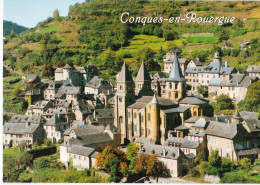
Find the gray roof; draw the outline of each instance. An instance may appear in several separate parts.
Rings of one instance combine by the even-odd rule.
[[[29,127],[27,123],[5,123],[5,125],[3,127],[3,133],[6,134],[33,134],[40,125],[38,124],[32,124],[34,123],[29,124]]]
[[[24,95],[28,96],[37,95],[41,95],[41,89],[34,89],[27,91],[28,92]]]
[[[240,114],[241,115],[243,119],[258,119],[258,117],[259,113],[255,112],[243,111],[241,111]]]
[[[59,114],[64,115],[65,114],[66,115],[71,113],[69,109],[67,112],[67,109],[62,107],[63,108],[50,108],[42,115],[50,115]]]
[[[182,148],[197,148],[199,146],[199,142],[194,140],[189,140],[188,137],[181,138],[177,137],[169,137],[165,142],[165,144],[163,145],[170,146],[174,146],[176,144]]]
[[[70,103],[68,102],[66,101],[68,100],[56,100],[55,105],[56,106],[58,106],[66,108],[70,107]]]
[[[39,76],[37,74],[31,74],[29,75],[28,75],[25,77],[31,81],[33,81]]]
[[[72,145],[72,146],[68,148],[68,153],[75,154],[83,156],[90,157],[95,151],[95,149],[93,148],[85,147],[76,145]]]
[[[248,135],[248,133],[245,129],[242,124],[238,124],[232,123],[229,124],[221,122],[215,121],[210,121],[210,123],[205,132],[206,132],[207,135],[211,135],[225,138],[229,139],[233,139],[235,137],[243,137],[247,135]]]
[[[189,104],[196,105],[207,104],[207,102],[203,100],[196,97],[186,97],[179,102],[181,104]]]
[[[147,69],[146,68],[144,64],[144,62],[142,62],[142,63],[139,70],[136,78],[135,81],[151,81],[151,79]]]
[[[100,126],[88,125],[84,125],[86,126],[80,128],[76,128],[70,129],[68,132],[67,129],[64,133],[64,135],[69,135],[70,131],[72,131],[73,130],[78,138],[79,137],[86,135],[91,135],[99,133],[103,133],[103,132],[105,128],[104,126]]]
[[[88,87],[94,88],[96,89],[102,86],[103,85],[110,86],[110,84],[102,78],[97,77],[99,76],[94,76],[88,83],[87,82],[85,86]]]
[[[49,101],[45,100],[41,100],[37,101],[38,102],[34,105],[31,105],[27,108],[30,109],[42,109],[46,107],[46,105],[50,103],[51,105],[53,104]]]
[[[101,118],[114,118],[114,109],[106,108],[104,109],[95,109],[96,117]]]
[[[232,116],[232,118],[237,119],[242,119],[242,118],[239,113],[237,109],[236,110],[235,112]]]
[[[155,140],[149,137],[143,137],[145,136],[137,137],[134,136],[135,140],[136,143],[151,144],[155,144]]]
[[[163,97],[159,97],[158,95],[157,99],[159,103],[159,105],[164,106],[175,106],[173,105],[177,106],[178,104],[177,102],[170,99],[165,98]],[[136,100],[136,102],[145,102],[147,103],[152,101],[153,97],[154,96],[142,96],[142,97]]]
[[[253,77],[247,76],[244,74],[231,74],[230,79],[224,78],[211,78],[209,82],[209,86],[217,86],[234,87],[244,87],[248,88],[251,84],[253,80],[254,81],[258,79],[257,77]]]
[[[246,71],[249,73],[260,73],[260,65],[255,66],[253,65],[249,65]]]
[[[159,104],[155,94],[154,93],[151,103],[154,104]]]
[[[190,128],[183,125],[181,125],[174,128],[176,130],[189,130]]]
[[[147,103],[148,102],[135,102],[135,103],[127,107],[130,108],[137,109],[141,109],[145,107]]]
[[[260,121],[257,119],[246,119],[244,125],[245,123],[248,127],[250,132],[260,132]]]
[[[60,117],[58,117],[60,116],[56,114],[52,116],[53,117],[44,124],[47,126],[53,126],[64,125],[68,125],[68,124],[67,120],[63,119]]]
[[[196,127],[205,128],[207,126],[207,122],[208,124],[210,119],[208,118],[204,118],[202,117],[200,118],[196,121],[194,125],[192,125],[192,127]]]
[[[199,58],[193,58],[195,59],[190,60],[194,62],[196,66],[202,66],[202,64],[199,60]]]
[[[190,108],[186,107],[175,107],[177,108],[173,108],[162,110],[162,111],[167,114],[168,113],[172,113],[177,112],[182,113],[188,110]]]
[[[68,64],[67,64],[62,68],[67,69],[72,69],[73,67]]]
[[[73,110],[79,110],[84,114],[90,114],[91,113],[91,109],[90,106],[86,100],[79,100],[75,106],[74,105]]]
[[[191,117],[185,120],[184,122],[190,123],[194,123],[202,117],[198,117],[194,116],[192,117]]]
[[[225,46],[229,47],[233,47],[233,45],[229,42],[224,42],[224,45],[223,43],[222,47]]]
[[[22,115],[16,115],[12,116],[8,122],[11,123],[28,123],[26,122],[32,123],[39,124],[43,122],[44,120],[41,115],[39,115],[35,114],[30,116]]]
[[[258,155],[256,154],[260,154],[260,149],[258,148],[253,148],[251,149],[247,149],[238,151],[238,156],[250,155],[254,154]]]
[[[190,131],[188,135],[188,136],[192,136],[203,137],[205,134],[205,132],[199,131]]]
[[[118,73],[117,82],[122,82],[133,81],[131,74],[126,63],[124,63],[121,71]]]
[[[155,154],[159,157],[161,158],[165,158],[174,159],[175,160],[179,158],[181,152],[182,153],[183,153],[179,148],[175,147],[169,147],[160,145],[150,144],[143,144],[140,149],[139,152],[141,154],[146,154],[151,155]]]
[[[75,86],[64,86],[55,96],[55,98],[59,98],[63,96],[64,94],[73,95],[77,95],[81,94],[81,87]]]
[[[174,58],[173,64],[171,70],[171,72],[168,79],[166,80],[176,82],[181,82],[186,81],[186,80],[183,75],[181,70],[180,67],[177,57],[177,53],[175,53]]]

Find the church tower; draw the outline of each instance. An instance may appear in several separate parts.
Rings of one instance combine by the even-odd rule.
[[[151,127],[151,137],[154,141],[154,143],[159,143],[159,128],[160,130],[159,124],[159,120],[160,116],[159,111],[159,104],[155,94],[154,94],[153,98],[151,102],[151,120],[152,122]]]
[[[115,105],[114,112],[115,110],[114,125],[117,127],[121,134],[121,141],[122,143],[128,140],[128,130],[127,111],[127,107],[135,102],[134,83],[130,73],[127,65],[124,63],[121,71],[118,73],[117,78],[117,91],[115,97]]]
[[[151,88],[151,79],[147,69],[146,68],[143,62],[142,63],[136,78],[135,81],[135,95],[139,97],[146,96],[152,96],[154,94]]]
[[[219,51],[215,52],[213,59],[213,62],[220,62],[218,63],[222,64],[222,59],[219,52],[217,52]]]
[[[166,97],[170,99],[178,101],[179,100],[185,96],[186,86],[186,80],[183,75],[180,68],[179,62],[177,56],[177,52],[179,52],[175,50],[174,59],[172,66],[171,72],[168,79],[167,78],[166,86],[167,92]]]

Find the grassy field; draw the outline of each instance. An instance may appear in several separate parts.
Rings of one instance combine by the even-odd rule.
[[[53,25],[46,27],[40,29],[46,33],[50,33],[54,31],[58,31],[60,29],[61,25]]]
[[[17,149],[10,148],[8,149],[3,149],[3,155],[17,155],[21,152]]]
[[[213,43],[217,42],[218,38],[219,37],[213,36],[190,36],[192,37],[188,37],[187,40],[188,43]]]

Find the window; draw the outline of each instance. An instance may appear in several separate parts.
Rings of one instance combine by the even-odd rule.
[[[134,113],[134,118],[136,118],[136,113]]]
[[[172,83],[168,84],[170,85],[170,89],[172,89]]]
[[[215,144],[217,144],[217,138],[215,138]]]
[[[208,135],[208,142],[210,142],[210,137]]]
[[[229,153],[226,153],[226,157],[229,158]]]
[[[175,89],[178,89],[178,84],[175,84]]]
[[[123,86],[121,84],[120,86],[120,90],[123,90]]]
[[[230,147],[229,143],[226,144],[227,149],[231,148]]]
[[[148,113],[148,121],[150,121],[150,113]]]

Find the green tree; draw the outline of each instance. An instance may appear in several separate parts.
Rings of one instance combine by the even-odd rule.
[[[52,76],[54,75],[54,69],[52,64],[50,63],[45,63],[43,66],[43,76],[49,76],[47,77]]]
[[[213,108],[216,108],[216,110],[223,110],[230,109],[234,109],[234,105],[232,99],[228,96],[224,94],[223,94],[219,96],[215,99],[216,101],[216,106]]]
[[[244,158],[240,160],[239,159],[239,164],[240,164],[242,168],[246,170],[247,175],[248,177],[248,173],[251,168],[251,160],[248,158],[246,157]]]
[[[129,167],[130,169],[134,169],[136,158],[137,160],[137,156],[138,154],[139,148],[138,144],[134,143],[129,143],[127,147],[126,153],[127,157],[127,158],[130,162],[130,166]]]
[[[163,175],[166,170],[162,162],[159,161],[156,154],[152,154],[154,155],[150,155],[147,161],[147,169],[146,174],[151,177],[156,178],[156,182],[158,182],[158,177],[163,176]]]
[[[166,41],[171,40],[179,39],[178,38],[178,32],[174,31],[164,31],[163,33],[163,37]]]
[[[9,37],[9,38],[13,38],[15,36],[14,29],[12,29],[10,34]]]
[[[113,158],[115,159],[110,160],[108,164],[108,168],[110,168],[110,173],[109,173],[111,176],[109,178],[110,183],[111,181],[114,182],[119,182],[121,180],[120,165],[120,160],[117,158]]]
[[[53,14],[54,19],[60,18],[59,17],[59,11],[57,10],[55,10]]]
[[[149,158],[149,156],[144,154],[139,154],[137,160],[136,159],[136,164],[134,170],[140,173],[145,174],[146,174],[147,168],[147,162]]]
[[[49,146],[53,145],[52,144],[51,139],[47,138],[44,140],[44,145]]]
[[[220,168],[221,166],[222,159],[221,158],[219,155],[219,150],[211,150],[210,155],[208,159],[209,163],[212,167]]]
[[[247,110],[252,111],[259,111],[257,110],[260,104],[260,81],[257,81],[250,85],[246,94],[245,101],[245,105],[247,109]]]
[[[197,89],[198,93],[202,94],[205,98],[206,97],[208,96],[208,86],[206,85],[201,85],[197,86]]]
[[[11,97],[16,97],[20,96],[21,93],[20,86],[15,87],[12,91],[11,95],[13,96]]]
[[[26,150],[27,144],[26,140],[22,140],[19,145],[18,145],[21,152],[24,152],[25,148]]]

